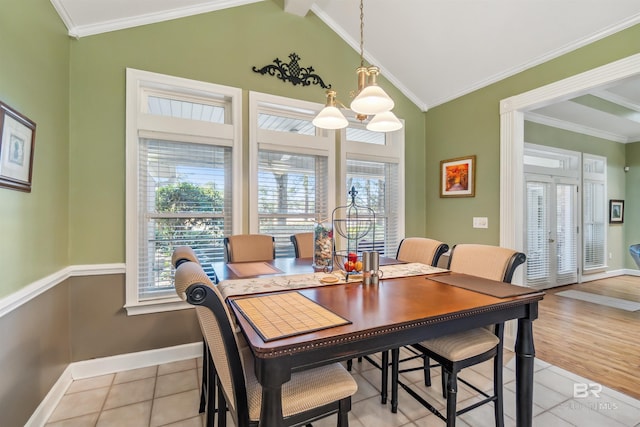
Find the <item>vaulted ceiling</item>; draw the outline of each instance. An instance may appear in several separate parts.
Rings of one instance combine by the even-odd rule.
[[[364,0],[364,29],[365,57],[368,62],[379,66],[383,75],[424,111],[605,37],[640,22],[640,0]],[[542,108],[529,115],[530,120],[586,133],[620,142],[640,141],[640,82],[626,81],[564,102]],[[266,0],[51,0],[72,36],[80,37],[257,2]],[[313,12],[358,52],[360,41],[360,17],[359,0],[285,0],[284,12],[303,16]]]

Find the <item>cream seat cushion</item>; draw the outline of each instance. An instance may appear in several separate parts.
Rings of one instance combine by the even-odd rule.
[[[339,362],[328,365],[291,374],[291,380],[282,385],[282,404],[283,416],[286,417],[331,403],[353,395],[357,390],[357,383]],[[261,408],[262,388],[254,374],[254,365],[253,356],[249,348],[241,349],[246,382],[250,420],[255,421],[259,420]]]
[[[478,328],[471,330],[447,335],[424,341],[419,344],[451,361],[460,361],[487,351],[498,345],[499,341],[498,337],[486,328]]]

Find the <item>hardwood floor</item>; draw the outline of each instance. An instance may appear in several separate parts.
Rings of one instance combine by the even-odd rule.
[[[539,305],[539,318],[533,323],[536,357],[550,363],[636,398],[640,398],[640,311],[632,312],[555,295],[557,292],[572,289],[633,301],[640,302],[640,277],[630,276],[621,276],[580,284],[571,285],[546,290],[546,295]]]

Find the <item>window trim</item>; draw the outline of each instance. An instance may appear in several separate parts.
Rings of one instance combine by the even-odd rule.
[[[126,296],[125,307],[128,315],[133,315],[178,310],[192,307],[177,296],[150,301],[140,301],[138,293],[138,250],[139,246],[138,233],[138,154],[139,138],[144,137],[160,138],[168,140],[232,146],[232,185],[234,196],[232,202],[232,229],[234,233],[239,233],[242,227],[243,198],[242,193],[242,93],[241,89],[140,70],[126,68],[126,166],[125,199],[126,203],[125,230],[126,274],[125,278]],[[202,123],[184,119],[152,115],[144,112],[144,101],[147,92],[156,94],[160,91],[171,94],[175,93],[177,97],[191,99],[220,99],[221,95],[230,98],[230,124]],[[221,138],[209,135],[220,135],[228,140],[223,142]]]
[[[257,92],[250,91],[249,96],[249,183],[257,182],[258,176],[258,153],[260,149],[272,151],[322,156],[327,156],[328,189],[327,202],[328,214],[332,212],[335,206],[336,182],[336,143],[333,131],[322,132],[318,135],[289,134],[282,132],[263,129],[258,129],[258,116],[260,112],[269,112],[270,108],[269,104],[284,107],[277,112],[287,111],[287,107],[309,110],[309,121],[324,107],[320,104],[304,101]],[[258,185],[249,185],[249,233],[257,233],[259,229],[258,200]],[[291,117],[300,116],[295,112],[291,111]],[[301,140],[306,144],[300,147]]]
[[[339,160],[340,170],[340,177],[339,182],[345,183],[347,179],[347,159],[352,160],[356,160],[391,163],[396,163],[398,166],[398,200],[399,204],[398,209],[398,244],[405,236],[405,149],[405,128],[404,119],[399,119],[403,122],[403,127],[396,131],[386,133],[386,141],[385,145],[373,144],[356,141],[347,140],[346,133],[346,128],[340,131],[340,156]],[[340,185],[338,192],[340,199],[339,205],[344,205],[349,202],[347,193],[348,191],[345,185]],[[358,126],[365,127],[365,125],[357,122],[355,118],[351,118],[349,126]]]

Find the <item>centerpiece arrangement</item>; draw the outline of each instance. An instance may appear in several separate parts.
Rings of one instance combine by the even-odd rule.
[[[375,216],[375,211],[367,207],[358,206],[356,202],[357,191],[353,185],[349,193],[351,201],[348,205],[336,207],[332,213],[333,235],[333,264],[344,271],[347,280],[354,275],[361,275],[363,267],[362,260],[362,251],[376,247],[374,244]],[[365,242],[363,238],[371,233],[371,242]]]

